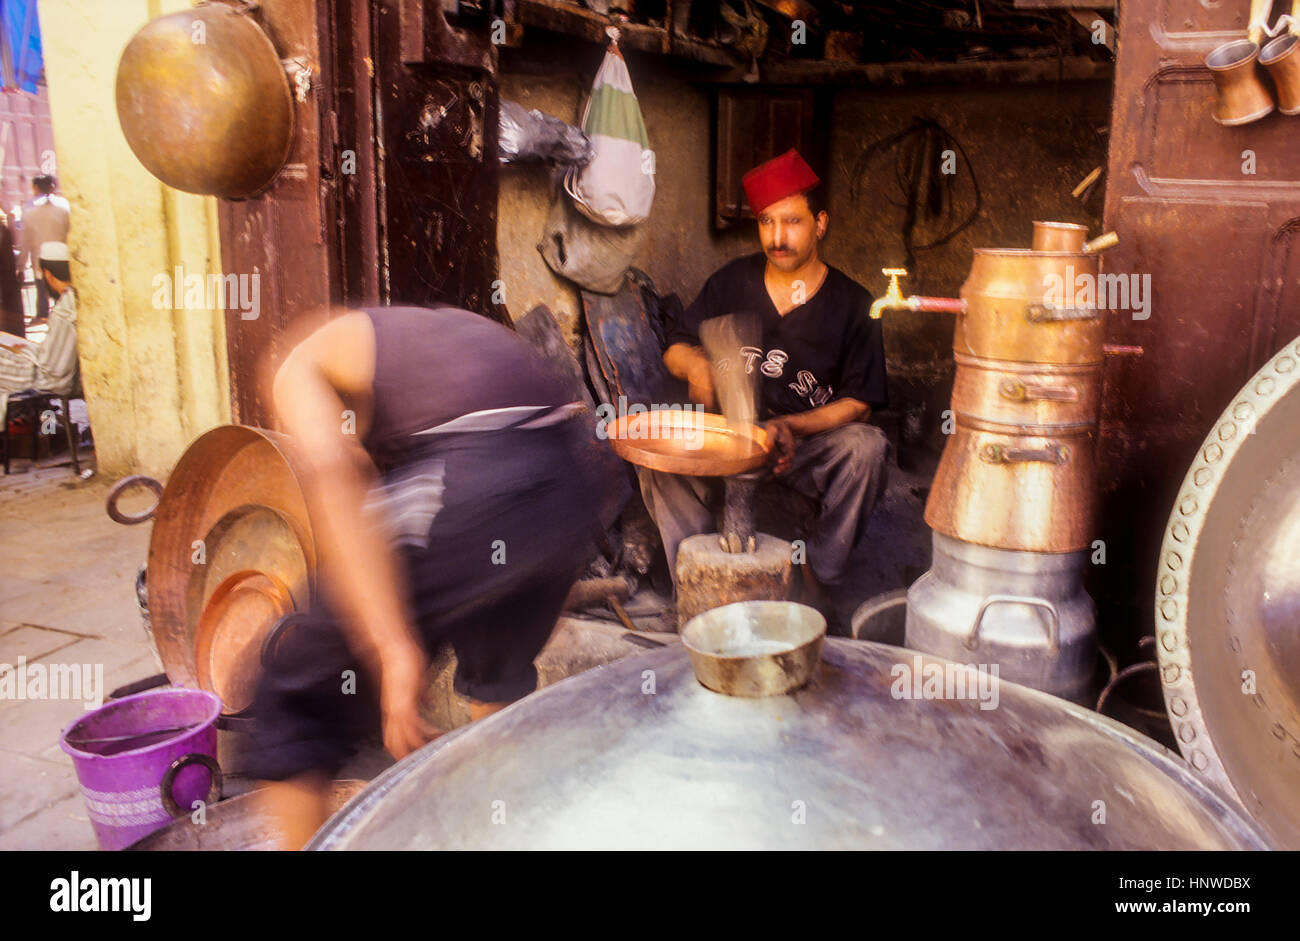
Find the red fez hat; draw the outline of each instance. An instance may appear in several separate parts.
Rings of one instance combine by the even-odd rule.
[[[796,150],[792,149],[764,163],[746,173],[742,181],[751,210],[757,215],[774,203],[793,195],[806,192],[820,183],[820,179]]]

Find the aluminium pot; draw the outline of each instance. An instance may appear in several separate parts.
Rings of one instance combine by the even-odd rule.
[[[1094,364],[1103,361],[1104,311],[1087,301],[1095,299],[1099,266],[1097,255],[1069,252],[1038,252],[1021,249],[976,249],[971,269],[960,293],[966,310],[958,314],[952,347],[956,353],[990,359],[1053,364]]]
[[[1040,553],[998,549],[961,542],[937,533],[933,534],[933,566],[908,589],[904,647],[970,664],[999,666],[999,677],[1081,703],[1088,699],[1097,659],[1095,606],[1081,584],[1089,553]]]
[[[499,849],[1244,849],[1270,846],[1252,821],[1163,748],[1110,719],[1038,691],[989,677],[998,699],[931,698],[912,681],[929,672],[969,672],[949,661],[882,644],[827,638],[811,682],[790,694],[753,699],[723,695],[701,686],[681,645],[637,654],[558,683],[418,750],[375,780],[317,832],[308,849],[404,850]],[[1106,824],[1094,823],[1098,800],[1106,802]]]
[[[959,419],[970,419],[1009,425],[1073,426],[1097,422],[1102,381],[1101,364],[1030,364],[979,358],[955,353],[956,373],[951,402],[953,411]]]
[[[947,443],[933,481],[924,520],[935,531],[960,541],[998,548],[1035,552],[1074,552],[1089,548],[1093,537],[1096,511],[1095,464],[1095,428],[1091,424],[1072,426],[1010,426],[959,418]]]

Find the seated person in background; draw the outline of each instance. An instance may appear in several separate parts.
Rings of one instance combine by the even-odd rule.
[[[700,325],[711,318],[737,313],[760,318],[763,348],[743,347],[740,357],[747,374],[760,373],[759,418],[776,438],[775,479],[818,501],[820,510],[802,569],[807,598],[825,609],[830,605],[823,590],[843,583],[851,554],[863,542],[867,520],[885,485],[886,439],[879,428],[865,424],[873,406],[886,403],[885,357],[880,323],[868,318],[872,295],[845,274],[821,261],[817,250],[830,222],[816,190],[821,180],[793,149],[747,173],[743,181],[750,206],[756,214],[763,252],[734,260],[711,276],[676,328],[669,332],[664,360],[670,372],[689,383],[692,399],[715,411],[714,365],[700,346]],[[675,571],[677,549],[683,538],[716,530],[705,479],[638,469],[643,498],[662,535],[670,571]]]
[[[39,264],[51,297],[57,300],[48,313],[48,333],[41,343],[15,342],[11,345],[0,344],[0,415],[4,415],[9,394],[31,390],[66,396],[74,389],[77,370],[76,297],[70,282],[69,253],[64,242],[46,242],[39,248]],[[36,319],[30,327],[37,327],[46,321]]]

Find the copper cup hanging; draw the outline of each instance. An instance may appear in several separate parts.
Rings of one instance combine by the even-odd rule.
[[[1238,39],[1219,46],[1206,57],[1205,64],[1211,72],[1217,90],[1217,99],[1213,112],[1214,120],[1223,126],[1237,126],[1257,121],[1275,110],[1275,102],[1267,84],[1267,79],[1258,63],[1260,52],[1259,46],[1249,39]]]

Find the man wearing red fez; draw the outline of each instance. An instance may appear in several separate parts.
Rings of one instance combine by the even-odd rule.
[[[820,512],[807,546],[806,585],[826,608],[822,587],[833,590],[844,581],[852,554],[863,543],[868,518],[885,485],[886,440],[879,428],[865,424],[872,408],[886,404],[885,360],[880,322],[868,318],[872,296],[846,274],[820,260],[818,248],[830,222],[819,192],[820,179],[794,149],[749,171],[742,180],[750,207],[756,216],[762,252],[732,261],[711,276],[679,322],[669,332],[664,360],[671,373],[689,383],[692,399],[717,411],[716,375],[725,364],[712,362],[700,344],[701,324],[732,313],[758,320],[762,346],[743,345],[738,366],[759,377],[759,417],[776,440],[775,479],[819,501]],[[700,478],[645,471],[640,475],[644,500],[660,529],[671,572],[675,570],[677,548],[684,538],[716,530],[710,504],[717,487]]]

